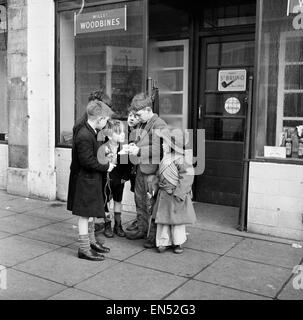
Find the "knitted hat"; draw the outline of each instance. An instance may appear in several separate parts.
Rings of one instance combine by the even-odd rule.
[[[163,129],[156,133],[172,148],[172,149],[179,153],[184,154],[184,150],[185,150],[188,143],[188,134],[185,134],[181,129],[177,128],[173,128],[167,127],[168,128]]]

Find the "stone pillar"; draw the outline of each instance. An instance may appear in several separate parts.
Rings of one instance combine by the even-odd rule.
[[[26,196],[40,197],[53,200],[56,196],[55,153],[55,107],[54,90],[55,86],[54,67],[55,48],[54,0],[8,0],[8,24],[9,30],[8,45],[9,119],[9,147],[8,192]]]

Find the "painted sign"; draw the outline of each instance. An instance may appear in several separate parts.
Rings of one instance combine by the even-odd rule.
[[[143,65],[143,49],[141,48],[123,47],[107,46],[106,49],[107,65],[110,66],[116,66],[137,67],[142,67]]]
[[[222,92],[237,92],[246,91],[247,75],[247,74],[246,70],[240,69],[242,70],[221,70],[219,71],[218,80],[218,90]]]
[[[241,108],[241,104],[238,98],[234,97],[230,97],[232,98],[227,99],[225,103],[225,109],[228,113],[233,115],[238,113],[239,112]]]
[[[296,14],[302,11],[303,7],[303,0],[288,0],[287,15],[289,16],[291,14]]]
[[[127,30],[127,8],[126,6],[123,8],[121,8],[96,12],[81,14],[78,17],[75,13],[74,22],[75,35],[79,34],[95,32],[114,30],[122,29]]]
[[[0,33],[4,33],[6,31],[7,27],[7,11],[5,6],[1,5],[0,6]]]

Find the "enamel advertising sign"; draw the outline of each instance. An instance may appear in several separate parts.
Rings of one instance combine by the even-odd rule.
[[[246,91],[247,73],[245,69],[241,70],[221,70],[219,71],[218,80],[218,91],[223,92],[241,92]]]
[[[78,16],[75,15],[74,24],[75,22],[75,35],[79,34],[95,32],[114,30],[124,29],[126,32],[127,28],[127,7],[115,9],[81,14]]]

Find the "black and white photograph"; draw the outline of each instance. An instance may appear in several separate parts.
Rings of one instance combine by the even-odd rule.
[[[145,319],[171,316],[202,319],[203,303],[210,301],[303,301],[303,0],[0,0],[0,300],[70,300],[103,301],[99,306],[99,315],[115,319]]]

